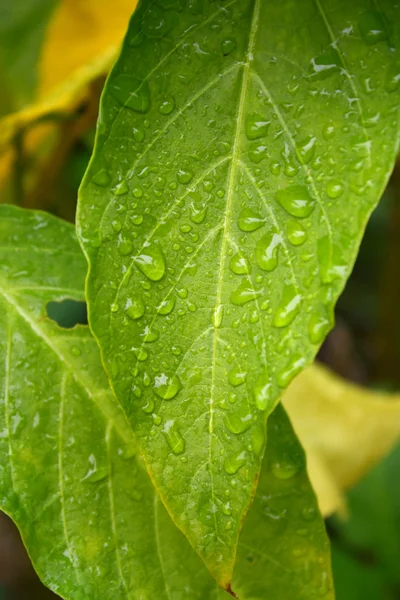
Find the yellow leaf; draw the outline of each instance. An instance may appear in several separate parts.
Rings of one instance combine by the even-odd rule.
[[[400,396],[371,391],[345,381],[318,364],[314,364],[296,378],[285,394],[283,403],[288,412],[295,430],[306,451],[310,478],[318,497],[320,508],[323,514],[327,515],[344,508],[343,491],[354,484],[377,462],[389,451],[400,437]]]

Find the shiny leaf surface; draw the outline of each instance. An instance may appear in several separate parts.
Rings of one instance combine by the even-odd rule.
[[[72,226],[47,215],[4,206],[0,210],[0,244],[3,254],[1,273],[2,318],[0,322],[1,355],[0,438],[0,505],[17,523],[36,569],[45,583],[64,598],[73,600],[128,599],[221,600],[232,596],[219,588],[183,535],[175,526],[157,495],[138,456],[131,431],[110,394],[96,345],[86,326],[64,330],[45,317],[46,305],[62,298],[81,300],[86,265],[74,235]],[[314,494],[307,478],[304,454],[281,407],[272,414],[268,426],[267,459],[264,463],[256,496],[242,532],[231,586],[241,600],[262,600],[271,595],[278,599],[333,598],[328,543]],[[223,511],[226,529],[232,526],[231,506],[239,481],[234,477],[225,495]]]
[[[135,430],[147,467],[171,515],[222,585],[230,580],[240,527],[254,490],[260,467],[265,422],[284,389],[313,357],[332,324],[332,309],[353,264],[367,218],[378,201],[393,165],[399,138],[399,4],[386,0],[375,11],[366,0],[348,3],[307,0],[301,4],[288,0],[279,3],[256,0],[217,2],[206,1],[142,3],[134,15],[121,54],[108,81],[102,101],[95,152],[80,191],[79,234],[91,268],[87,287],[91,327],[102,348],[105,366],[117,396]],[[222,506],[233,477],[239,482],[232,506],[233,527],[226,530]]]

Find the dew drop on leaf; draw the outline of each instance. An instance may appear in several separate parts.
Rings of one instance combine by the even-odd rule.
[[[228,380],[231,385],[235,387],[242,385],[245,381],[247,376],[247,373],[237,367],[236,367],[230,371],[228,375]]]
[[[272,271],[278,266],[278,257],[279,247],[282,241],[281,236],[275,233],[268,233],[257,242],[256,247],[256,260],[259,267],[265,271]]]
[[[276,309],[273,320],[273,325],[279,328],[288,326],[292,322],[299,312],[302,298],[296,287],[292,284],[285,285],[280,303]]]
[[[237,253],[231,257],[229,265],[232,272],[237,275],[248,274],[250,273],[250,267],[246,258],[240,253]]]
[[[273,387],[270,379],[266,371],[258,377],[253,391],[257,408],[262,411],[268,410],[268,414],[270,413],[274,403]]]
[[[151,281],[159,281],[164,275],[166,266],[163,253],[159,245],[154,243],[155,244],[149,244],[144,247],[140,255],[136,257],[135,262],[144,275]]]
[[[157,307],[158,314],[165,316],[166,315],[170,314],[174,308],[175,304],[175,299],[174,297],[170,297],[170,298],[163,300]]]
[[[193,173],[190,171],[184,169],[180,169],[177,173],[177,179],[179,183],[184,184],[188,184],[191,180],[193,177]]]
[[[175,100],[171,97],[167,98],[165,98],[159,107],[159,112],[164,115],[169,115],[173,110],[175,106]]]
[[[227,474],[232,475],[236,473],[247,461],[247,455],[246,451],[240,451],[230,455],[225,458],[224,463],[224,468]]]
[[[258,214],[249,208],[244,208],[241,212],[238,219],[238,226],[242,231],[247,232],[252,232],[257,230],[265,224],[265,220]]]
[[[290,220],[287,225],[287,236],[290,243],[295,246],[299,246],[303,244],[307,239],[308,235],[305,229],[301,224],[296,221]]]
[[[249,140],[253,140],[258,139],[267,135],[268,131],[271,121],[266,120],[262,115],[258,114],[251,114],[246,117],[245,127],[246,135]]]
[[[388,33],[387,26],[383,18],[379,12],[375,10],[366,10],[359,18],[359,22],[358,22],[361,35],[363,39],[368,45],[372,45],[376,43],[388,39]]]
[[[242,410],[232,413],[228,414],[225,419],[225,425],[229,431],[235,434],[240,434],[244,432],[251,426],[253,418],[252,414],[247,406],[243,406]]]
[[[342,195],[343,191],[343,186],[339,181],[335,180],[332,180],[327,183],[326,188],[326,192],[328,196],[332,199],[334,199],[338,198]]]
[[[223,306],[220,304],[213,310],[212,315],[212,322],[215,328],[219,328],[221,326],[223,317]]]
[[[276,192],[276,198],[279,204],[290,214],[295,217],[304,218],[309,216],[313,211],[315,203],[314,199],[311,197],[306,186],[295,184],[282,189],[281,189]]]
[[[142,317],[145,311],[145,305],[140,297],[136,297],[132,299],[128,298],[125,305],[125,312],[132,320],[136,320]]]
[[[278,385],[282,388],[286,388],[289,384],[300,371],[305,367],[306,361],[303,356],[294,356],[287,364],[283,370],[279,373],[277,377],[277,381]]]
[[[238,306],[242,306],[251,301],[255,300],[261,296],[264,290],[256,290],[249,281],[243,280],[237,289],[232,292],[230,298],[231,303]]]
[[[178,455],[183,453],[185,449],[185,442],[175,425],[175,420],[169,420],[165,422],[162,431],[173,453]]]
[[[173,399],[182,388],[181,383],[177,375],[169,376],[163,373],[154,378],[154,384],[153,389],[156,394],[161,398],[165,400],[169,400]]]

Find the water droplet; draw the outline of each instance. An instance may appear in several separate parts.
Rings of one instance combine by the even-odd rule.
[[[177,293],[180,298],[185,299],[188,297],[188,290],[187,288],[182,286],[183,287],[176,287],[176,289]]]
[[[225,458],[224,464],[224,468],[227,474],[234,475],[247,461],[247,455],[246,451],[241,451],[232,454]]]
[[[142,142],[144,139],[144,134],[143,130],[135,127],[133,127],[133,134],[135,141],[140,142]]]
[[[388,92],[393,92],[397,91],[400,87],[400,60],[399,62],[392,64],[389,68],[386,76],[385,87]]]
[[[152,415],[154,424],[157,426],[159,426],[160,425],[162,421],[162,417],[153,413]]]
[[[246,431],[251,425],[253,420],[253,416],[247,407],[243,406],[241,410],[234,413],[228,414],[225,418],[225,425],[229,431],[235,434],[240,434]]]
[[[110,89],[111,93],[123,108],[127,108],[136,112],[143,114],[149,111],[150,105],[150,89],[147,81],[141,81],[126,75],[121,74],[112,81]]]
[[[240,213],[238,221],[238,225],[241,230],[245,232],[252,232],[257,230],[265,224],[265,220],[258,214],[253,211],[253,210],[249,208],[245,208]]]
[[[332,199],[335,199],[341,196],[343,192],[343,186],[340,181],[336,180],[332,180],[327,183],[326,188],[327,195]]]
[[[290,220],[287,225],[287,236],[290,243],[295,246],[299,246],[306,242],[308,236],[306,231],[302,225],[296,221]]]
[[[112,313],[114,313],[118,312],[119,308],[119,305],[117,303],[113,303],[110,308]]]
[[[165,98],[159,107],[159,112],[164,115],[169,115],[173,110],[175,106],[175,100],[171,97],[167,97],[169,98]]]
[[[154,405],[154,400],[151,398],[149,398],[146,403],[142,406],[142,411],[147,414],[149,414],[153,413],[155,404]]]
[[[136,225],[140,225],[143,221],[143,215],[141,214],[133,214],[130,219],[133,224]]]
[[[113,192],[116,196],[120,196],[125,194],[129,192],[128,186],[125,180],[123,180],[114,188]]]
[[[111,176],[109,172],[105,169],[100,169],[92,178],[92,182],[97,185],[101,187],[108,187],[111,182]]]
[[[310,195],[306,186],[295,184],[287,187],[276,192],[276,198],[279,204],[290,214],[295,217],[304,218],[309,216],[314,209],[315,201]]]
[[[197,224],[201,224],[204,220],[206,216],[207,212],[207,206],[203,206],[199,207],[192,203],[190,206],[190,218],[193,223]]]
[[[212,322],[215,328],[219,328],[221,325],[223,317],[223,305],[219,304],[213,311],[212,316]]]
[[[323,80],[331,75],[340,71],[341,65],[341,60],[339,55],[336,49],[329,45],[328,49],[312,59],[311,62],[310,78],[316,80]]]
[[[247,260],[242,253],[236,253],[230,260],[230,268],[232,272],[238,275],[249,274],[251,270]]]
[[[246,135],[249,140],[253,140],[258,139],[267,135],[268,131],[271,121],[266,120],[265,117],[258,114],[251,114],[246,117],[245,127]]]
[[[316,137],[313,136],[309,136],[303,140],[298,144],[297,148],[297,152],[300,162],[307,164],[313,157],[315,153],[316,143]]]
[[[262,450],[264,446],[265,436],[264,429],[260,426],[258,425],[252,429],[252,447],[253,451],[256,455],[260,455]]]
[[[175,305],[175,297],[171,297],[167,299],[162,301],[157,307],[158,314],[165,316],[171,313]]]
[[[289,384],[294,378],[304,367],[306,363],[305,357],[301,356],[296,356],[291,359],[283,370],[279,374],[277,378],[278,385],[282,388],[286,388]]]
[[[74,345],[74,346],[71,347],[71,353],[75,356],[77,357],[81,355],[81,351],[79,347]]]
[[[135,260],[136,264],[145,276],[152,281],[159,281],[164,275],[166,266],[164,256],[162,251],[158,244],[154,243],[155,244],[149,244],[144,248],[142,252]]]
[[[236,367],[230,371],[228,375],[228,380],[231,385],[235,387],[242,385],[246,380],[247,374],[247,373],[237,367]]]
[[[155,341],[159,338],[159,333],[155,330],[151,328],[148,326],[146,326],[143,331],[140,335],[143,341],[147,343],[151,343]]]
[[[177,178],[178,182],[182,184],[186,184],[190,182],[193,177],[193,173],[190,171],[182,169],[180,169],[177,174]]]
[[[121,221],[118,219],[113,219],[111,222],[112,227],[115,232],[118,233],[121,231],[122,227]]]
[[[88,470],[84,477],[80,481],[87,483],[95,483],[100,481],[108,477],[109,473],[109,467],[104,466],[100,467],[97,465],[97,461],[95,455],[91,454],[88,459],[90,465]]]
[[[301,295],[293,284],[285,284],[280,303],[276,309],[273,321],[273,325],[276,327],[286,327],[293,321],[299,312],[301,304],[302,297]]]
[[[138,348],[140,349],[134,349],[135,356],[136,356],[138,361],[142,362],[146,361],[148,357],[148,353],[142,348]]]
[[[131,241],[125,238],[121,237],[120,237],[118,241],[118,251],[122,256],[126,256],[132,253],[133,247],[133,245]]]
[[[140,297],[136,297],[132,299],[128,298],[125,305],[125,312],[131,319],[136,320],[142,317],[145,311],[145,307],[143,302]]]
[[[377,10],[368,10],[361,14],[358,22],[359,26],[360,32],[364,40],[368,45],[372,45],[380,41],[386,40],[388,37],[388,33],[387,26],[382,15]]]
[[[251,301],[255,300],[261,296],[264,290],[257,290],[253,287],[251,283],[246,280],[243,280],[237,289],[231,293],[230,299],[231,303],[237,306],[242,306]]]
[[[309,336],[311,343],[318,344],[322,342],[332,327],[332,323],[325,312],[319,313],[314,313],[311,317],[309,322],[308,327]]]
[[[175,420],[170,420],[166,421],[162,430],[167,442],[174,454],[182,454],[185,449],[185,442],[175,425]]]
[[[167,374],[162,373],[162,374],[154,378],[154,384],[153,388],[155,393],[161,398],[165,400],[170,400],[174,398],[181,389],[182,387],[181,383],[177,375],[173,375],[172,377],[165,375]]]
[[[274,270],[278,264],[278,258],[279,246],[282,241],[281,236],[275,233],[270,232],[259,240],[256,245],[256,258],[258,266],[263,270],[268,271]]]
[[[299,472],[300,465],[292,461],[288,457],[286,460],[284,458],[279,461],[273,462],[271,466],[271,470],[273,474],[276,478],[285,480],[291,478]]]
[[[222,52],[225,56],[226,55],[230,54],[236,48],[236,44],[235,40],[231,39],[227,39],[223,41],[222,40],[221,46]]]
[[[257,408],[262,411],[268,411],[269,415],[274,405],[275,398],[273,392],[273,387],[270,378],[266,371],[258,377],[254,390],[254,395]]]

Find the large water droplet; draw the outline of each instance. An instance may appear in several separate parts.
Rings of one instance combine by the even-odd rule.
[[[164,115],[166,115],[170,114],[173,110],[175,106],[175,100],[171,97],[167,97],[169,98],[165,98],[159,107],[159,112]]]
[[[258,214],[249,208],[244,208],[241,212],[238,219],[238,225],[241,230],[245,232],[252,232],[257,230],[262,227],[265,223],[265,219],[264,219]]]
[[[326,188],[327,195],[332,199],[335,199],[341,196],[343,192],[343,186],[340,181],[336,180],[332,180],[327,183]]]
[[[270,378],[266,371],[258,377],[254,390],[254,395],[257,408],[262,411],[268,411],[269,415],[274,405],[274,400],[273,387]]]
[[[230,38],[231,39],[225,39],[221,44],[222,54],[226,55],[230,54],[236,48],[236,44],[235,40]]]
[[[235,453],[234,453],[229,456],[225,458],[224,464],[224,468],[227,473],[228,474],[232,475],[236,473],[247,461],[247,455],[246,451],[240,451]]]
[[[230,371],[228,375],[228,380],[231,385],[235,387],[242,385],[246,380],[247,374],[247,373],[238,367],[236,367]]]
[[[265,439],[265,435],[263,427],[259,425],[258,425],[252,429],[252,448],[255,454],[258,455],[260,454],[264,446]]]
[[[171,297],[167,299],[162,301],[157,307],[158,314],[165,316],[171,313],[175,305],[175,297]]]
[[[140,297],[136,297],[132,299],[128,298],[125,305],[125,312],[131,319],[136,320],[142,317],[145,311],[145,305]]]
[[[140,335],[143,341],[147,343],[151,343],[155,341],[159,338],[159,333],[153,328],[148,327],[150,326],[146,326],[143,331]]]
[[[100,169],[92,178],[92,182],[97,185],[101,187],[106,187],[110,185],[111,181],[111,176],[109,172],[105,169]]]
[[[336,49],[331,45],[327,50],[312,59],[311,62],[310,78],[316,80],[323,80],[331,75],[340,71],[341,65],[341,60],[339,55]]]
[[[123,108],[127,108],[142,114],[148,112],[150,105],[150,91],[148,82],[138,80],[126,75],[119,75],[112,81],[110,89],[111,93]]]
[[[282,241],[281,236],[275,233],[270,232],[259,240],[256,245],[256,258],[258,266],[265,271],[272,271],[278,266],[278,255],[279,247]]]
[[[265,118],[259,114],[251,114],[246,117],[245,127],[246,135],[249,140],[253,140],[258,139],[267,135],[268,131],[271,121],[266,120]]]
[[[308,217],[314,209],[315,201],[310,195],[306,186],[295,184],[287,187],[276,192],[276,198],[280,205],[290,214],[297,217],[302,218]]]
[[[287,236],[290,243],[295,246],[299,246],[303,244],[307,239],[308,235],[304,227],[299,223],[295,221],[289,220],[287,226]]]
[[[360,32],[364,40],[368,45],[372,45],[380,41],[386,40],[388,37],[388,31],[387,26],[382,15],[377,10],[368,10],[361,14],[359,21],[359,26]]]
[[[95,483],[100,481],[108,477],[109,473],[109,466],[98,466],[96,458],[94,454],[91,454],[88,459],[89,463],[89,468],[87,472],[81,481],[87,483]]]
[[[228,414],[225,419],[225,424],[228,430],[235,434],[240,434],[244,432],[252,425],[253,417],[248,407],[244,406],[243,405],[242,409],[234,413]]]
[[[273,462],[271,466],[271,470],[274,476],[278,478],[278,479],[282,479],[286,480],[291,478],[299,472],[300,465],[293,461],[291,461],[288,457],[285,461],[285,458],[283,458],[279,461]]]
[[[164,275],[166,266],[164,256],[162,251],[158,244],[154,243],[155,244],[149,244],[143,248],[142,252],[135,260],[135,261],[139,268],[146,277],[152,281],[159,281]]]
[[[306,361],[304,356],[294,356],[288,363],[285,367],[278,375],[277,379],[278,385],[282,388],[286,388],[289,384],[300,371],[305,367]]]
[[[237,289],[231,293],[230,299],[231,303],[238,306],[242,306],[251,301],[255,300],[261,296],[264,290],[256,290],[249,281],[243,280]]]
[[[155,377],[154,382],[153,388],[155,393],[161,398],[165,400],[169,400],[175,397],[182,387],[181,383],[177,375],[169,376],[163,373],[160,375]]]
[[[223,313],[223,305],[219,304],[213,311],[212,316],[212,322],[215,328],[219,328],[220,327],[222,323]]]
[[[201,224],[204,220],[206,216],[207,212],[207,206],[201,205],[203,206],[197,206],[196,204],[192,203],[190,206],[190,218],[193,223],[197,224]]]
[[[174,419],[166,421],[162,430],[167,442],[174,454],[182,454],[185,449],[185,442],[180,433],[176,427]]]
[[[193,173],[191,171],[183,169],[179,169],[178,173],[177,174],[177,178],[178,182],[182,184],[186,184],[190,182],[193,177]]]
[[[318,313],[314,313],[311,317],[309,322],[308,327],[309,336],[311,343],[318,344],[322,342],[330,330],[332,326],[331,320],[327,316],[325,311]]]
[[[251,270],[247,260],[244,255],[238,252],[230,259],[230,268],[232,272],[238,275],[249,274]]]
[[[300,162],[304,163],[308,163],[313,157],[315,153],[316,143],[316,137],[312,136],[308,136],[308,137],[301,141],[297,146],[297,151]]]
[[[285,284],[280,303],[276,309],[273,321],[273,325],[276,327],[286,327],[292,322],[299,312],[302,298],[296,287],[292,284]]]

